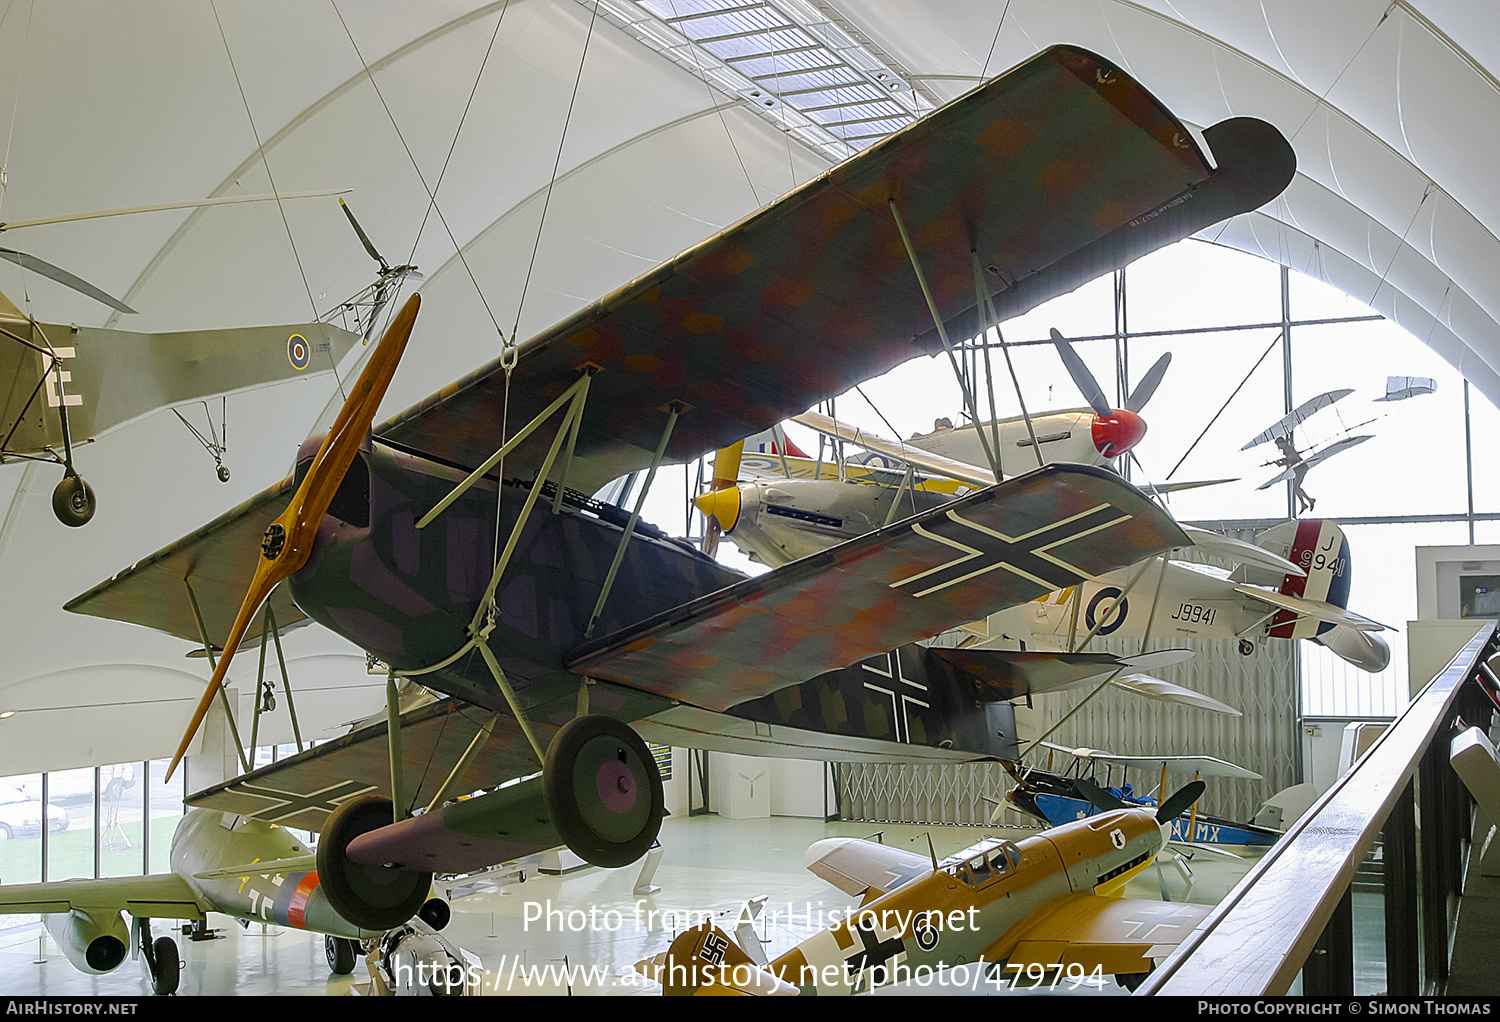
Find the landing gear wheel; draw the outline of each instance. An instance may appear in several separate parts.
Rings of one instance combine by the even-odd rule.
[[[180,958],[177,945],[171,937],[163,936],[156,938],[152,945],[154,961],[152,983],[153,993],[159,996],[169,996],[175,994],[178,988],[180,979]]]
[[[432,874],[378,866],[365,866],[348,860],[346,849],[355,838],[392,823],[394,818],[391,800],[377,795],[362,795],[345,802],[329,818],[323,830],[317,853],[317,868],[321,886],[331,906],[346,920],[363,929],[379,931],[399,926],[414,916],[427,898],[431,885]]]
[[[348,975],[354,971],[359,945],[353,939],[325,935],[325,953],[331,971],[337,975]]]
[[[1132,992],[1136,991],[1148,977],[1150,973],[1132,973],[1128,974],[1116,974],[1115,978],[1119,985]]]
[[[1246,656],[1252,655],[1254,651],[1254,643],[1248,639],[1240,639],[1238,645],[1238,650],[1241,655]]]
[[[623,867],[644,856],[656,839],[664,811],[663,785],[655,762],[642,739],[627,725],[599,714],[574,719],[557,732],[547,749],[542,778],[544,797],[552,824],[570,849],[591,864],[607,868]]]
[[[93,489],[79,476],[70,472],[59,483],[55,488],[52,495],[52,505],[55,517],[63,524],[70,527],[78,527],[86,524],[94,515],[97,504]]]

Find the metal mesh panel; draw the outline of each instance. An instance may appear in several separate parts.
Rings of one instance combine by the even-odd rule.
[[[1197,654],[1185,663],[1152,672],[1163,680],[1195,690],[1241,710],[1242,716],[1234,717],[1147,698],[1107,685],[1095,695],[1089,689],[1038,696],[1031,711],[1017,706],[1018,725],[1028,740],[1051,732],[1046,741],[1069,748],[1085,747],[1122,755],[1211,755],[1262,774],[1258,781],[1211,779],[1200,805],[1204,811],[1238,821],[1248,821],[1267,798],[1301,779],[1297,648],[1293,640],[1270,640],[1257,644],[1250,656],[1240,654],[1236,641],[1148,642],[1146,649],[1191,646]],[[844,811],[847,818],[876,821],[986,825],[993,806],[984,800],[1001,798],[1012,782],[998,763],[939,766],[852,764],[844,769]],[[1096,639],[1088,649],[1124,655],[1142,652],[1138,640]],[[1154,791],[1160,776],[1154,771],[1133,771],[1129,778],[1141,793]],[[1048,751],[1040,748],[1025,758],[1026,764],[1047,767]],[[1052,769],[1063,772],[1073,764],[1066,754],[1052,755]],[[1030,820],[1008,809],[1000,822],[1017,823]],[[1169,774],[1168,787],[1173,790],[1191,778]],[[1230,532],[1238,538],[1250,540],[1258,529]],[[1117,767],[1112,777],[1100,776],[1116,784],[1122,777]],[[1209,557],[1188,558],[1215,564]]]

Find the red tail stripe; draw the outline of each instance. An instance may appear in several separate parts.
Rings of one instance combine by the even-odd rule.
[[[1312,555],[1316,548],[1323,524],[1322,519],[1300,520],[1288,558],[1294,563],[1310,571]],[[1290,638],[1297,615],[1289,611],[1280,611],[1273,619],[1269,634],[1273,637]],[[1308,577],[1286,574],[1279,591],[1285,595],[1300,597],[1304,595]]]

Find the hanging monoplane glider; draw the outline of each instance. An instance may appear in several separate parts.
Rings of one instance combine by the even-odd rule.
[[[195,795],[193,802],[320,827],[319,875],[342,914],[367,924],[406,918],[434,870],[456,872],[503,860],[543,833],[598,865],[624,865],[649,848],[662,815],[660,776],[631,724],[665,720],[703,746],[722,738],[786,753],[843,758],[842,745],[863,742],[897,752],[971,758],[1000,747],[972,681],[946,676],[936,690],[911,677],[866,689],[863,665],[890,661],[916,640],[1185,542],[1175,523],[1125,482],[1096,469],[1050,466],[750,580],[610,506],[582,497],[625,473],[718,450],[944,343],[982,328],[981,306],[1009,317],[1162,245],[1273,199],[1293,176],[1294,155],[1274,127],[1242,117],[1206,129],[1213,169],[1188,132],[1122,71],[1078,48],[1051,48],[519,346],[513,362],[499,359],[375,429],[368,428],[416,316],[415,298],[394,321],[325,442],[307,442],[294,476],[68,604],[70,610],[140,623],[225,650],[179,754],[180,758],[268,595],[282,624],[306,613],[405,675],[450,697],[435,712],[470,721],[475,739],[455,761],[419,762],[402,744],[407,718],[383,724],[393,745],[388,777],[367,771],[368,730]],[[769,714],[798,710],[804,686],[843,671],[848,685],[898,711],[882,731],[854,732],[846,712],[823,709],[828,731],[778,726],[738,715],[742,706],[771,699]],[[541,777],[467,801],[450,798],[531,772]]]
[[[73,467],[72,450],[160,409],[333,371],[358,338],[325,322],[152,334],[37,322],[0,294],[0,463],[15,460],[52,462],[63,466],[64,476],[53,492],[53,511],[61,523],[75,527],[88,523],[97,508],[94,492]],[[0,223],[0,232],[99,218],[167,210],[334,195],[340,189],[260,195],[240,195],[71,214]],[[0,247],[0,257],[60,283],[121,313],[132,314],[136,310],[72,273],[27,253]],[[230,477],[220,458],[223,445],[198,436],[216,460],[221,482]]]
[[[1403,401],[1416,396],[1434,393],[1436,389],[1436,381],[1432,378],[1405,376],[1388,376],[1385,395],[1373,400],[1378,403]]]

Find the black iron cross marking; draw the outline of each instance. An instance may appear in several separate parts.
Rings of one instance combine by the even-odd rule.
[[[899,935],[881,941],[875,931],[875,921],[870,918],[860,918],[853,929],[860,940],[862,948],[846,959],[846,968],[851,979],[857,979],[861,973],[869,974],[871,987],[885,983],[889,972],[886,963],[904,952],[904,944]]]
[[[331,814],[341,804],[353,796],[377,790],[375,786],[350,780],[346,780],[311,793],[292,792],[259,785],[241,783],[233,788],[233,792],[269,800],[275,804],[253,814],[257,818],[275,822],[293,817],[305,811],[315,811]]]
[[[928,691],[926,686],[918,682],[905,678],[898,649],[887,653],[884,658],[884,669],[867,663],[861,665],[864,670],[891,681],[893,686],[889,689],[865,680],[864,687],[888,695],[892,701],[894,739],[899,742],[909,742],[909,727],[907,721],[907,706],[912,703],[925,708],[930,708],[930,702],[910,696],[904,691],[898,692],[894,687],[897,683],[908,685],[924,694]]]
[[[908,590],[914,596],[921,597],[944,590],[974,577],[1002,568],[1049,591],[1066,587],[1090,577],[1089,573],[1053,555],[1050,551],[1069,542],[1129,520],[1132,516],[1107,503],[1018,537],[1011,537],[963,518],[954,511],[947,512],[948,519],[968,531],[965,535],[969,543],[937,534],[919,525],[912,526],[914,532],[959,552],[952,560],[892,584],[891,589],[920,582],[920,587]]]
[[[892,881],[883,886],[887,892],[892,891],[914,879],[930,873],[931,869],[929,864],[922,862],[914,862],[895,865],[887,871],[887,875]]]

